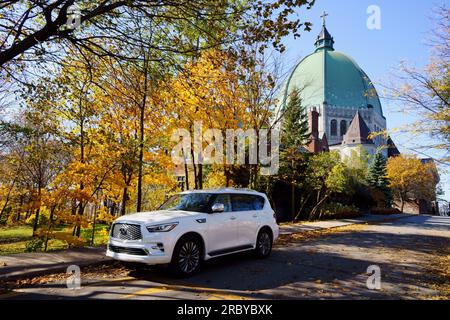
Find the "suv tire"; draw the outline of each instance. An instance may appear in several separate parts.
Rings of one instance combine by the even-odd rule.
[[[182,237],[177,243],[174,249],[171,262],[170,264],[170,268],[175,275],[181,277],[187,277],[193,275],[199,269],[202,259],[202,247],[201,243],[197,237],[191,235],[187,235]]]
[[[266,228],[263,228],[263,229],[259,231],[257,238],[255,252],[254,250],[255,254],[258,258],[265,258],[269,256],[271,252],[272,248],[272,242],[273,244],[272,236],[271,232]]]

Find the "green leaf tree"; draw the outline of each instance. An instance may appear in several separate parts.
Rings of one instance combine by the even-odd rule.
[[[325,152],[313,155],[308,166],[306,174],[306,183],[309,187],[310,191],[308,197],[315,195],[315,203],[310,212],[309,217],[311,220],[316,219],[320,219],[321,210],[320,210],[333,193],[343,193],[347,191],[348,181],[348,168],[341,162],[339,153],[333,151],[331,152]]]

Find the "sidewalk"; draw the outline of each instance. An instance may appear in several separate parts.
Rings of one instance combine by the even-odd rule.
[[[112,259],[105,256],[105,247],[88,247],[44,253],[23,253],[4,256],[0,256],[0,280],[29,277],[58,272],[64,272],[69,265],[77,265],[81,267],[89,265],[93,265],[112,261]],[[280,234],[284,235],[314,230],[329,229],[344,226],[364,223],[389,221],[412,216],[409,214],[396,214],[387,216],[379,215],[367,215],[354,219],[344,219],[301,223],[295,224],[280,225]]]
[[[294,224],[288,224],[280,226],[280,235],[288,235],[294,233],[300,233],[306,231],[311,231],[315,230],[328,229],[345,226],[356,224],[369,223],[373,223],[394,220],[398,219],[413,216],[410,214],[403,214],[381,215],[374,215],[368,214],[357,218],[351,219],[345,219],[329,220],[309,222],[302,222]]]
[[[23,253],[10,255],[0,256],[0,280],[36,276],[51,273],[61,272],[66,270],[69,265],[77,265],[80,267],[112,261],[113,259],[105,256],[106,247],[86,247],[43,253]]]

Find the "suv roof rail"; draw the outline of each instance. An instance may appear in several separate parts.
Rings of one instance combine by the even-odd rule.
[[[248,188],[244,188],[228,187],[224,187],[226,188],[221,188],[218,190],[229,190],[244,191],[252,192],[256,192],[258,191]]]
[[[242,191],[256,193],[261,193],[257,191],[249,188],[245,188],[227,187],[223,187],[221,188],[202,189],[200,190],[187,190],[183,191],[184,193],[195,192],[201,192],[228,191]]]

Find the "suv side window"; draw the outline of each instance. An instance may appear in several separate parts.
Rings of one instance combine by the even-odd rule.
[[[254,202],[253,202],[255,210],[262,210],[264,208],[265,200],[263,197],[259,196],[251,196],[254,197]]]
[[[224,212],[230,212],[231,210],[231,206],[230,195],[228,194],[218,194],[213,204],[213,205],[217,203],[222,203],[224,206]]]
[[[246,211],[261,210],[264,206],[264,198],[263,198],[259,196],[244,194],[232,194],[231,199],[233,211]]]

